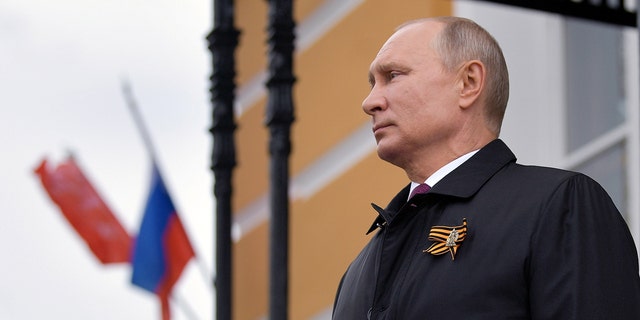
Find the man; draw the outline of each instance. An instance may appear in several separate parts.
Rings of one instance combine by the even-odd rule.
[[[372,90],[363,103],[363,109],[371,117],[379,157],[403,169],[412,182],[395,196],[385,209],[373,205],[379,215],[369,231],[377,233],[351,264],[343,277],[336,297],[333,316],[335,320],[358,319],[640,319],[640,280],[635,245],[625,222],[604,190],[594,181],[582,174],[555,169],[519,165],[510,150],[498,137],[508,98],[508,73],[502,53],[497,43],[486,31],[470,20],[450,16],[409,22],[398,29],[383,46],[371,64],[369,77]],[[409,197],[414,188],[422,192]]]

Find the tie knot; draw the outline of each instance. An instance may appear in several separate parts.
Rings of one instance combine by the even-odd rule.
[[[431,187],[428,185],[424,183],[419,185],[410,193],[409,199],[410,199],[417,194],[424,194],[430,191]]]

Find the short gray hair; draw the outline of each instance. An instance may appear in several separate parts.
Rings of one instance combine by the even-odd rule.
[[[485,115],[488,127],[495,133],[499,135],[509,96],[509,78],[507,66],[501,49],[495,38],[484,29],[473,21],[465,18],[455,17],[436,17],[411,21],[399,27],[423,21],[436,21],[444,24],[442,31],[433,39],[432,46],[439,54],[447,71],[453,71],[464,63],[471,60],[479,60],[485,65],[487,74],[485,101],[486,106]]]

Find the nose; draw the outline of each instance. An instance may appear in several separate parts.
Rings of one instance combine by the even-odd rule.
[[[383,110],[387,107],[386,103],[386,99],[382,93],[382,91],[378,87],[374,85],[374,86],[369,93],[367,97],[363,100],[362,105],[363,111],[367,114],[371,116],[378,112]]]

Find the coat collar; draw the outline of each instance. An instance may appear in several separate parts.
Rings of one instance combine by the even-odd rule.
[[[504,142],[497,138],[478,151],[475,155],[446,176],[440,181],[430,190],[429,194],[447,196],[459,198],[469,198],[479,191],[482,186],[496,173],[503,167],[509,163],[516,161],[516,157]],[[374,204],[371,204],[378,213],[378,216],[368,231],[367,234],[389,222],[394,213],[399,211],[406,202],[410,185],[406,185],[391,201],[387,207],[383,209]]]
[[[502,140],[496,139],[491,142],[481,149],[471,158],[446,176],[431,189],[430,193],[451,196],[461,198],[468,198],[475,194],[489,179],[503,167],[509,163],[517,161],[515,156]]]

